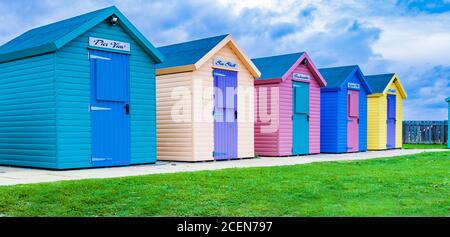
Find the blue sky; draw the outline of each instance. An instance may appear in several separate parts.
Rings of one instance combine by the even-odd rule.
[[[411,1],[407,0],[391,1],[386,0],[374,1],[350,0],[344,1],[296,0],[213,0],[86,0],[80,1],[66,0],[24,0],[18,1],[0,0],[0,20],[3,24],[0,30],[0,45],[29,29],[107,6],[115,5],[157,46],[228,33],[232,34],[250,57],[256,57],[303,51],[307,51],[318,67],[338,66],[353,64],[359,64],[365,74],[373,74],[397,71],[410,97],[405,101],[405,119],[418,120],[442,120],[447,118],[445,98],[450,96],[450,0]]]

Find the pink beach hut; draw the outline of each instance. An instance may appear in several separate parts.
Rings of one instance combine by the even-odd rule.
[[[320,88],[326,86],[326,82],[312,62],[307,53],[298,53],[253,59],[253,63],[258,67],[262,74],[260,78],[255,81],[255,144],[255,154],[262,156],[287,156],[294,155],[315,154],[320,153]]]

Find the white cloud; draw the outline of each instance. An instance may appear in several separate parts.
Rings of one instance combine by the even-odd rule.
[[[397,19],[384,19],[374,22],[374,25],[382,29],[380,40],[373,45],[374,52],[381,54],[383,58],[394,61],[397,61],[410,66],[419,66],[427,63],[434,64],[439,64],[445,66],[450,65],[449,54],[450,56],[450,29],[448,23],[450,20],[450,15],[445,15],[435,16],[431,17],[427,16],[409,17]]]
[[[353,0],[341,1],[310,0],[221,0],[214,2],[206,0],[155,0],[151,1],[141,0],[128,1],[110,0],[59,1],[53,0],[44,0],[37,3],[29,4],[18,1],[12,2],[0,1],[0,22],[8,22],[7,27],[0,28],[0,44],[31,28],[108,6],[117,5],[123,12],[151,42],[158,46],[209,36],[227,33],[232,33],[245,51],[252,57],[294,52],[307,50],[319,67],[354,64],[359,64],[365,73],[371,74],[389,72],[397,72],[410,95],[405,104],[405,115],[409,118],[442,118],[445,113],[440,101],[443,96],[450,96],[448,89],[449,78],[441,75],[434,77],[426,77],[436,66],[450,66],[450,26],[450,13],[433,14],[417,13],[412,14],[403,6],[398,6],[394,0],[383,1],[383,5],[377,2]],[[20,5],[27,6],[22,9]],[[425,76],[427,81],[422,81]]]

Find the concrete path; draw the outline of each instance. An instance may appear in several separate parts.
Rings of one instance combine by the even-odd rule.
[[[360,153],[342,154],[325,154],[291,157],[265,158],[260,158],[228,161],[193,163],[171,162],[158,162],[155,164],[124,167],[76,170],[62,171],[56,171],[36,169],[8,167],[0,166],[0,185],[10,185],[59,181],[66,180],[75,180],[97,178],[106,178],[132,176],[167,173],[186,172],[209,170],[216,170],[230,168],[259,167],[280,166],[284,166],[317,162],[363,160],[377,158],[414,154],[425,152],[450,151],[445,149],[427,150],[415,149],[413,150],[403,150],[373,151]]]

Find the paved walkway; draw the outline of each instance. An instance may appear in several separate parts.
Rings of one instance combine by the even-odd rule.
[[[291,157],[265,158],[261,158],[215,162],[188,163],[174,162],[157,162],[156,164],[109,168],[60,171],[56,171],[36,169],[8,167],[0,166],[0,185],[10,185],[59,181],[66,180],[75,180],[95,178],[106,178],[132,176],[167,173],[186,172],[206,170],[216,170],[230,168],[283,166],[316,162],[363,160],[376,158],[389,157],[435,151],[449,151],[444,149],[428,150],[415,149],[413,150],[403,150],[373,151],[360,153],[342,154],[325,154]]]

